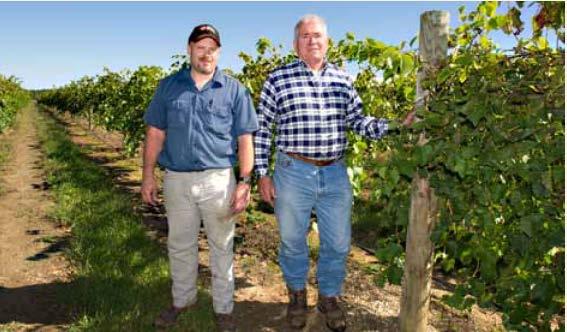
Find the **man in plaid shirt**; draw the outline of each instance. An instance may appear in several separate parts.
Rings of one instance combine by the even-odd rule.
[[[288,318],[291,327],[300,328],[305,327],[307,307],[305,286],[309,266],[308,249],[306,238],[309,228],[311,211],[315,209],[320,237],[319,259],[317,269],[319,292],[317,308],[325,316],[327,326],[334,331],[343,331],[347,328],[345,316],[337,301],[346,273],[345,263],[350,247],[351,228],[350,221],[353,196],[344,161],[344,156],[347,145],[346,132],[348,127],[357,133],[371,139],[379,139],[388,132],[388,120],[363,115],[361,99],[354,88],[352,78],[345,72],[325,59],[328,43],[327,27],[323,19],[315,15],[305,15],[295,26],[294,48],[299,58],[294,62],[280,67],[273,71],[264,84],[258,109],[259,130],[255,134],[255,171],[259,179],[259,189],[263,200],[273,205],[280,230],[281,240],[279,262],[289,291]],[[275,124],[277,156],[273,180],[268,174],[268,157],[270,153],[272,129]],[[414,119],[411,112],[402,123],[408,127]]]

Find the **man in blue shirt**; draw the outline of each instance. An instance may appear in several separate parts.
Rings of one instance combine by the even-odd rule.
[[[279,261],[288,289],[289,299],[287,316],[291,327],[298,328],[305,326],[307,307],[305,285],[309,267],[308,248],[306,238],[309,228],[312,209],[316,211],[320,242],[317,275],[319,293],[317,309],[325,315],[327,326],[334,331],[344,331],[346,327],[345,316],[337,301],[346,274],[345,263],[350,248],[352,192],[344,161],[347,127],[359,134],[372,139],[380,139],[393,125],[386,120],[362,115],[362,102],[354,88],[352,78],[342,70],[325,59],[328,43],[327,28],[323,18],[313,15],[306,15],[295,26],[294,48],[299,58],[294,62],[277,68],[270,74],[263,87],[258,108],[258,117],[260,128],[255,134],[256,173],[259,178],[259,188],[262,198],[274,206],[281,237]],[[268,174],[268,158],[272,141],[271,128],[275,125],[276,162],[273,180]],[[414,120],[411,112],[402,123],[407,126]]]
[[[233,258],[234,215],[245,210],[250,198],[250,177],[254,160],[251,134],[258,128],[256,115],[250,95],[238,81],[222,73],[217,66],[221,45],[218,31],[209,24],[203,24],[194,28],[189,38],[187,51],[190,59],[190,66],[162,79],[144,116],[147,127],[144,154],[143,178],[141,191],[144,203],[157,204],[157,186],[154,174],[156,162],[165,168],[164,183],[164,195],[169,227],[168,238],[168,249],[172,282],[173,305],[162,311],[155,321],[157,327],[166,327],[174,325],[179,314],[194,304],[197,299],[196,279],[198,274],[198,235],[202,218],[210,250],[213,303],[217,325],[220,331],[235,331],[235,323],[232,316],[234,291]],[[232,168],[238,160],[239,166],[239,181],[235,180]]]

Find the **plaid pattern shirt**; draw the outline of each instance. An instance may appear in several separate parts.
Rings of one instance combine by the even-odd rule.
[[[255,151],[255,170],[258,177],[267,175],[273,125],[275,124],[276,138],[276,148],[282,152],[297,153],[308,158],[319,160],[331,160],[340,158],[344,155],[347,144],[346,132],[347,126],[362,136],[377,140],[387,133],[388,123],[386,119],[380,119],[362,115],[362,102],[353,85],[353,80],[349,74],[341,70],[335,65],[327,63],[318,74],[314,74],[302,60],[297,61],[280,67],[271,73],[263,86],[258,107],[259,130],[254,135]]]

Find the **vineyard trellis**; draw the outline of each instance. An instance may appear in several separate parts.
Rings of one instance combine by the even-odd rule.
[[[12,124],[15,118],[17,111],[30,102],[31,98],[31,95],[21,87],[19,80],[15,76],[7,77],[0,75],[0,133],[1,133]]]
[[[377,284],[401,283],[405,258],[404,250],[409,214],[411,179],[416,172],[429,180],[438,197],[438,224],[431,237],[435,247],[434,262],[445,272],[459,280],[453,295],[446,297],[445,302],[459,309],[466,309],[475,303],[483,307],[496,307],[503,313],[504,323],[509,329],[547,331],[558,324],[563,328],[565,299],[564,280],[565,157],[564,152],[564,58],[564,2],[535,2],[539,9],[532,19],[533,36],[525,39],[516,37],[525,26],[521,18],[524,3],[507,3],[508,9],[502,14],[497,14],[498,2],[484,2],[471,12],[460,11],[461,25],[449,33],[449,58],[434,78],[421,82],[429,94],[418,114],[421,120],[411,128],[378,142],[368,142],[351,134],[348,156],[349,172],[357,198],[357,205],[371,206],[376,236],[376,254],[381,263],[377,268]],[[44,104],[79,115],[91,114],[95,123],[124,134],[126,153],[135,153],[143,136],[142,115],[158,82],[167,72],[159,67],[141,67],[133,72],[112,72],[107,70],[95,77],[87,77],[63,87],[44,92],[39,99]],[[355,85],[364,103],[365,113],[385,117],[399,117],[414,108],[416,73],[421,64],[412,48],[415,41],[394,46],[369,38],[358,41],[352,33],[330,46],[328,60],[340,64],[357,63],[359,68]],[[265,38],[257,42],[257,56],[240,53],[245,67],[235,75],[249,89],[256,102],[265,77],[271,69],[295,59],[293,53],[286,54]],[[512,50],[501,50],[490,37],[492,31],[500,31],[517,40]],[[544,37],[543,31],[551,31],[558,37],[554,46]],[[427,131],[428,144],[417,144],[419,133]]]

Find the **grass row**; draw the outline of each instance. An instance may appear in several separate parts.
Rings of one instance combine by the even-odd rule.
[[[63,301],[71,308],[73,315],[72,331],[153,331],[152,322],[161,309],[171,302],[167,258],[164,249],[146,236],[144,228],[141,224],[141,215],[134,211],[133,204],[137,199],[130,194],[117,189],[101,167],[89,160],[80,148],[71,142],[65,128],[46,113],[41,113],[38,123],[40,140],[45,156],[44,166],[56,205],[51,213],[53,218],[71,227],[72,235],[67,254],[76,270],[72,281],[63,292]],[[198,308],[182,317],[179,326],[172,331],[210,331],[214,329],[210,296],[200,291]]]

